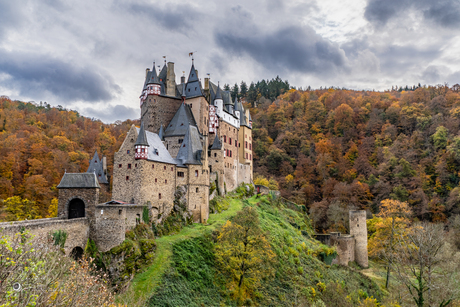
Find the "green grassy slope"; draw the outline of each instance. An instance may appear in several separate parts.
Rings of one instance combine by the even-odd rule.
[[[261,227],[266,233],[277,259],[274,269],[275,275],[269,278],[263,278],[252,299],[242,303],[246,305],[273,306],[309,306],[314,304],[318,306],[355,306],[370,296],[380,299],[382,295],[376,284],[369,278],[350,268],[335,266],[327,266],[317,258],[317,254],[325,248],[319,242],[310,238],[312,231],[308,217],[298,212],[293,211],[266,196],[259,198],[252,196],[247,202],[239,199],[231,199],[229,209],[219,214],[210,215],[209,225],[195,224],[185,228],[177,234],[157,239],[157,249],[154,263],[145,271],[135,277],[129,290],[120,301],[131,302],[144,302],[149,306],[234,306],[239,305],[230,298],[226,286],[227,276],[220,273],[214,257],[214,247],[216,235],[222,225],[246,205],[257,207]]]

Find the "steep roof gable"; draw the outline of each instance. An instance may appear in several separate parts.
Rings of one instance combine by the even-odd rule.
[[[197,127],[189,125],[186,132],[185,136],[177,155],[176,160],[178,165],[182,165],[193,164],[198,165],[202,164],[201,161],[202,148],[200,136]]]
[[[90,161],[90,163],[86,173],[95,173],[98,179],[99,183],[105,184],[109,183],[103,169],[102,161],[101,158],[100,160],[96,149],[93,157]]]
[[[175,136],[186,135],[187,127],[190,125],[197,127],[197,125],[192,112],[190,106],[184,103],[182,103],[178,110],[165,130],[164,137]]]
[[[213,150],[220,150],[222,148],[222,144],[217,134],[216,135],[212,145],[210,149]]]
[[[149,146],[147,139],[146,134],[144,127],[144,123],[142,122],[141,121],[141,126],[139,131],[137,139],[134,145],[137,146]]]

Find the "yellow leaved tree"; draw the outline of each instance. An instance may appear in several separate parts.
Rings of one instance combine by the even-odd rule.
[[[272,265],[275,259],[275,254],[273,252],[264,232],[260,228],[257,210],[249,206],[247,206],[234,217],[232,221],[228,221],[222,228],[215,249],[216,260],[222,273],[229,277],[228,288],[234,298],[243,302],[252,296],[255,288],[263,277],[270,277],[274,272]]]
[[[387,199],[381,202],[380,211],[377,215],[378,216],[368,221],[368,223],[373,233],[369,239],[369,255],[372,257],[377,257],[383,260],[386,264],[387,269],[386,284],[386,288],[388,288],[391,264],[394,259],[396,241],[395,240],[396,237],[403,236],[406,231],[409,224],[412,213],[407,202],[402,202],[397,200]]]

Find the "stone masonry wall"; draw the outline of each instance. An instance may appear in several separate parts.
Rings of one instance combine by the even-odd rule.
[[[355,240],[352,236],[348,235],[341,236],[336,233],[331,233],[330,242],[331,246],[336,246],[338,256],[334,259],[332,263],[347,266],[349,262],[355,260]]]
[[[234,145],[236,140],[239,144],[238,137],[238,129],[227,123],[222,120],[219,123],[219,127],[218,132],[221,138],[225,139],[222,143],[225,153],[225,157],[223,158],[224,164],[224,183],[225,181],[227,191],[233,191],[237,186],[238,178],[237,174],[238,158],[238,147]],[[227,155],[227,150],[232,151],[232,156]],[[232,143],[230,145],[230,138]]]
[[[361,267],[366,268],[368,267],[368,260],[367,237],[366,212],[367,211],[361,210],[351,211],[349,213],[350,234],[354,236],[356,242],[355,251],[355,260]]]
[[[85,248],[89,235],[89,219],[85,217],[83,218],[70,219],[52,218],[24,221],[0,223],[0,236],[6,235],[7,236],[12,236],[21,231],[22,227],[37,238],[45,238],[49,235],[59,230],[65,231],[68,235],[64,248],[67,255],[71,252],[73,248],[77,247]]]
[[[205,169],[200,165],[189,165],[188,169],[189,171],[188,177],[189,179],[187,193],[187,205],[189,209],[193,214],[194,222],[202,222],[208,219],[209,211],[209,170]]]
[[[134,202],[134,195],[139,195],[139,186],[136,186],[133,178],[135,174],[135,164],[137,163],[134,157],[135,155],[134,145],[137,138],[137,132],[134,125],[132,125],[123,143],[118,152],[115,153],[114,157],[113,178],[112,199],[129,203]],[[131,168],[127,168],[129,164],[131,164]],[[130,179],[126,180],[127,175]]]
[[[134,228],[137,223],[141,220],[142,216],[143,206],[137,205],[100,205],[96,207],[96,234],[95,241],[99,250],[105,252],[122,243],[125,239],[125,232],[130,229]]]
[[[184,136],[174,136],[172,137],[165,137],[165,141],[164,142],[166,147],[172,158],[176,158],[179,150],[181,146],[181,143],[179,143],[179,140],[182,140],[183,142]]]
[[[209,106],[207,100],[203,97],[198,97],[194,98],[185,100],[187,104],[191,106],[191,109],[199,129],[200,133],[206,136],[208,135],[208,130],[209,110]]]
[[[144,124],[145,129],[149,131],[154,133],[158,133],[162,124],[165,128],[169,124],[179,107],[180,107],[181,101],[180,99],[155,95],[148,95],[147,99],[146,99],[141,108],[141,120]]]

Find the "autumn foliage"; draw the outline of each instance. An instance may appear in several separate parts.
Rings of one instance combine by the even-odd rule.
[[[414,217],[420,220],[444,221],[452,215],[460,213],[460,95],[445,86],[419,87],[412,91],[392,91],[380,92],[331,89],[303,91],[292,89],[281,95],[273,102],[264,100],[252,109],[254,144],[254,171],[260,175],[278,180],[282,197],[307,206],[318,231],[347,229],[347,220],[339,217],[350,209],[362,209],[378,214],[381,200],[389,199],[407,202]]]
[[[113,154],[120,146],[129,128],[133,122],[129,120],[124,122],[117,121],[113,124],[105,124],[100,121],[80,116],[78,112],[66,110],[61,107],[55,108],[47,104],[24,103],[19,101],[12,101],[4,96],[0,100],[0,200],[6,200],[14,196],[19,198],[9,200],[19,203],[28,202],[33,203],[34,212],[9,212],[5,210],[8,202],[2,204],[3,212],[0,216],[0,220],[10,220],[28,218],[50,217],[50,206],[53,199],[57,198],[58,193],[56,187],[59,183],[64,172],[85,172],[96,148],[99,154],[107,156],[107,164],[110,174],[113,164]]]

